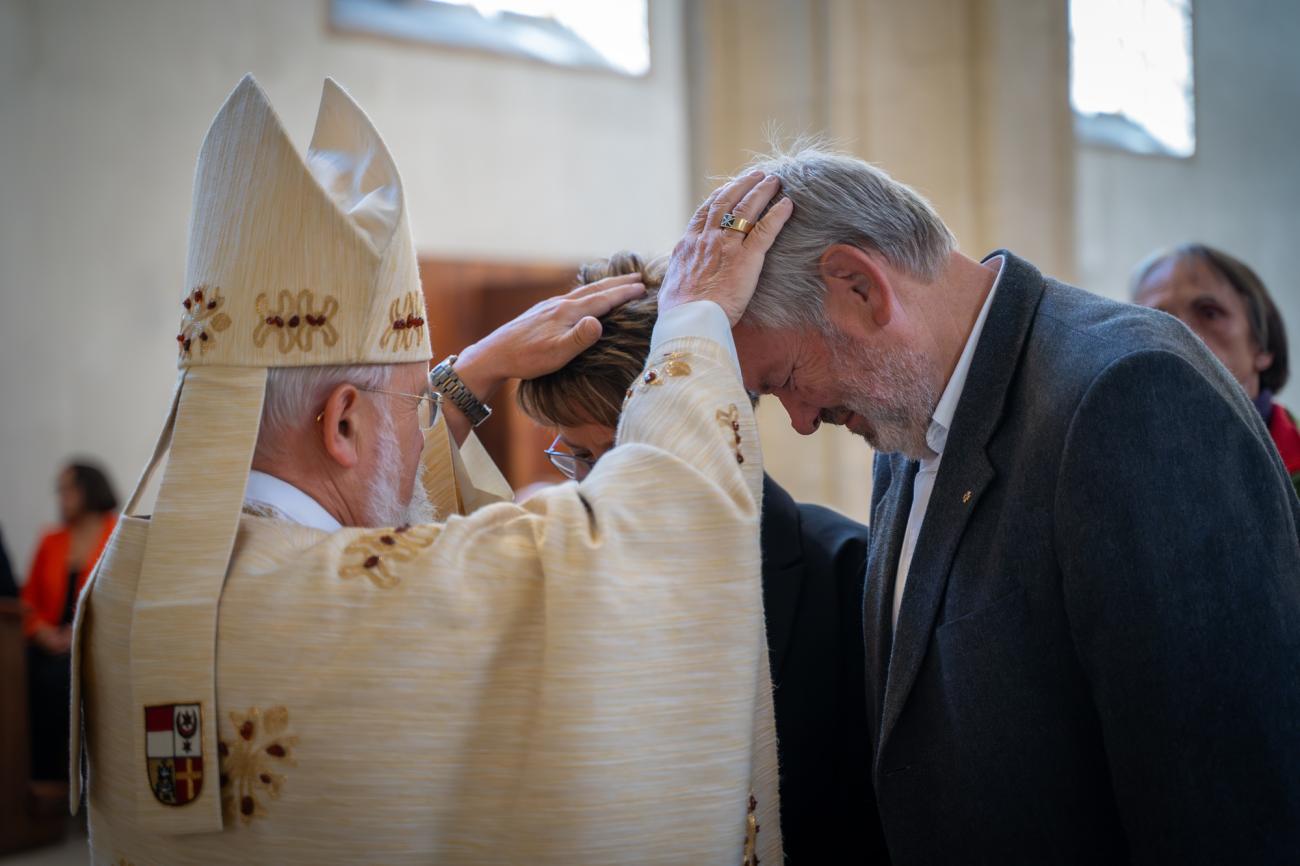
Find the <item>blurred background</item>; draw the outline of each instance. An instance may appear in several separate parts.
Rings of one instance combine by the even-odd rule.
[[[1300,60],[1300,2],[1282,0],[466,0],[0,0],[0,474],[0,531],[19,586],[37,552],[42,528],[60,521],[54,492],[72,455],[89,455],[125,493],[149,456],[171,393],[194,161],[211,117],[243,73],[254,72],[303,149],[310,135],[324,76],[335,76],[371,115],[402,169],[438,357],[456,351],[540,298],[569,287],[577,264],[627,248],[649,256],[669,251],[698,200],[774,136],[820,133],[927,194],[972,257],[1006,246],[1047,272],[1103,295],[1127,299],[1131,271],[1149,252],[1181,242],[1202,240],[1253,265],[1289,322],[1300,322],[1290,247],[1300,239]],[[837,429],[800,442],[775,402],[760,410],[767,467],[796,498],[829,504],[865,522],[870,493],[868,448]],[[0,853],[45,837],[38,813],[57,836],[57,792],[35,805],[25,766],[27,722],[14,710],[22,664],[21,614],[6,610],[0,626]],[[515,486],[558,478],[540,452],[552,436],[504,408],[481,431]]]

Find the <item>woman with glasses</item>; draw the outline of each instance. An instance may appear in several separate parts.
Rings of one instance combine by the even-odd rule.
[[[781,822],[788,864],[820,863],[845,850],[874,850],[885,863],[884,848],[871,797],[865,740],[865,683],[861,620],[861,600],[868,543],[868,528],[824,507],[795,503],[786,491],[765,475],[762,509],[763,584],[781,775]],[[587,264],[579,270],[578,283],[640,272],[649,292],[603,316],[600,340],[556,372],[521,382],[517,397],[523,410],[538,423],[556,428],[558,434],[545,454],[566,477],[581,481],[601,457],[614,448],[620,411],[628,388],[645,367],[657,314],[657,290],[666,269],[663,259],[647,263],[632,253],[619,253],[607,260]]]

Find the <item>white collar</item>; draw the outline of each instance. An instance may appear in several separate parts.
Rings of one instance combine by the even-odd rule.
[[[997,256],[998,273],[985,301],[954,369],[932,415],[932,420],[926,435],[927,444],[936,456],[922,462],[923,466],[937,461],[942,454],[969,372],[973,357],[1006,264],[1005,256]],[[993,260],[983,264],[991,264]]]
[[[340,530],[343,526],[314,499],[299,489],[281,479],[253,469],[249,475],[245,495],[245,502],[265,506],[282,515],[285,519],[301,525],[329,532]]]

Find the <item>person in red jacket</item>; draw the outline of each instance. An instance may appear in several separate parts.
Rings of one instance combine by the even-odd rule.
[[[1132,297],[1137,304],[1162,310],[1181,320],[1201,339],[1243,387],[1260,412],[1296,489],[1300,493],[1300,433],[1294,416],[1273,398],[1285,385],[1289,376],[1287,339],[1282,318],[1263,281],[1248,265],[1225,252],[1194,242],[1152,255],[1137,269],[1132,287]]]
[[[56,489],[62,526],[46,533],[40,540],[21,594],[26,610],[23,630],[28,640],[28,680],[32,743],[32,778],[39,780],[65,780],[68,774],[68,738],[71,626],[79,594],[116,525],[117,498],[103,470],[86,463],[74,462],[65,467],[58,477]]]

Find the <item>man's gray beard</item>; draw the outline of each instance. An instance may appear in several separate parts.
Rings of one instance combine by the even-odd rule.
[[[924,354],[910,349],[887,350],[857,342],[837,330],[828,341],[836,358],[841,360],[839,378],[855,395],[843,408],[858,415],[870,425],[873,434],[864,437],[878,452],[901,453],[914,460],[927,459],[935,455],[927,442],[927,434],[939,396],[927,372],[930,363]]]
[[[404,505],[399,500],[398,493],[402,471],[400,448],[391,417],[384,413],[377,434],[377,468],[368,482],[367,504],[370,525],[375,527],[410,525],[428,523],[436,520],[436,511],[429,499],[424,483],[425,472],[423,462],[418,466],[410,501]]]

